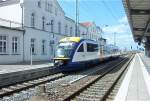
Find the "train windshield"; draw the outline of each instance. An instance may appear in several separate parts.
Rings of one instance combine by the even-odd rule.
[[[57,47],[56,53],[56,57],[70,57],[71,54],[75,46],[75,43],[73,42],[61,42],[63,43],[59,43]]]

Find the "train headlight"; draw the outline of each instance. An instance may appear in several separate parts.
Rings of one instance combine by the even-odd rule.
[[[63,61],[61,60],[55,60],[55,63],[54,61],[55,66],[59,66],[63,65]]]

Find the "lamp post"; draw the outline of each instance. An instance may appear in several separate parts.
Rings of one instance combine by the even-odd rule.
[[[104,28],[108,27],[110,25],[104,25],[102,29],[100,29],[101,31],[101,38],[103,33],[104,35]]]
[[[30,65],[34,64],[32,63],[33,61],[32,54],[33,56],[32,49],[32,45],[30,48]]]
[[[21,11],[22,9],[21,22],[21,26],[23,30],[24,28],[24,21],[23,23],[24,19],[24,9],[23,11],[24,4],[22,3],[20,3]],[[23,63],[25,59],[25,56],[24,47],[24,43],[25,39],[24,41],[25,29],[23,32]]]
[[[20,3],[20,5],[22,12],[22,16],[21,14],[22,17],[21,17],[22,29],[24,24],[23,22],[23,15],[24,17],[23,12],[24,14],[23,9],[23,3]]]
[[[104,34],[104,31],[102,30],[105,28],[109,26],[108,25],[104,25],[104,28],[103,29],[102,28],[98,28],[99,32],[100,32],[100,36],[99,40],[100,42],[100,58],[102,61],[103,58],[102,59],[101,57],[103,57],[104,54],[104,53],[105,39],[104,41],[102,34]]]
[[[55,57],[55,47],[54,49],[55,45],[54,46],[55,41],[54,38],[55,38],[53,30],[54,21],[52,19],[51,22],[46,24],[46,25],[50,25],[51,27],[51,32],[49,31],[51,34],[52,32],[52,39],[50,41],[50,45],[52,46],[52,50],[53,58]]]
[[[114,46],[116,46],[116,31],[114,34]]]
[[[78,33],[79,29],[78,31],[79,18],[79,4],[78,0],[76,0],[76,18],[75,31],[75,36],[78,36]]]

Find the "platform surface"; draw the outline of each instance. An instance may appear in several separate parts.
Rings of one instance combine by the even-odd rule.
[[[12,64],[4,65],[0,65],[0,74],[10,73],[14,72],[23,71],[27,70],[34,69],[42,68],[49,67],[53,66],[53,63],[46,61],[42,61],[44,62],[33,62],[33,65],[30,65],[30,63],[22,63]]]
[[[150,58],[146,57],[142,54],[136,54],[133,60],[125,77],[117,94],[115,98],[115,101],[150,101],[150,74],[147,72],[150,71],[150,68],[147,66],[150,66]]]
[[[140,56],[142,60],[142,61],[144,64],[150,76],[150,57],[145,56],[144,54],[140,54]]]
[[[33,65],[30,65],[30,63],[20,63],[14,64],[4,65],[0,65],[0,87],[6,86],[12,84],[16,84],[18,82],[22,82],[24,81],[33,79],[45,76],[51,74],[53,74],[55,71],[53,67],[55,67],[52,65],[54,64],[47,61],[47,62],[42,61],[44,62],[33,62]]]

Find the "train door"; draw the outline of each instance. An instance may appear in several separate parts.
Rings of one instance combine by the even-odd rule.
[[[80,44],[77,49],[75,53],[72,61],[75,62],[80,62],[85,61],[85,55],[86,57],[85,50],[85,43],[84,42]]]

